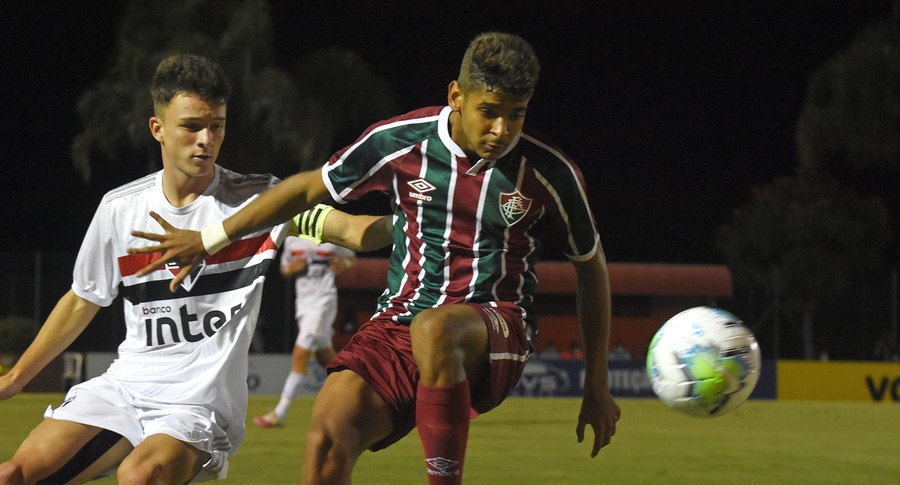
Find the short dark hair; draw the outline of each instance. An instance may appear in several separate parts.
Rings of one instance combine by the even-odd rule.
[[[150,90],[155,110],[167,105],[176,95],[184,93],[192,93],[215,104],[226,104],[231,94],[231,85],[222,68],[215,62],[208,58],[196,55],[186,54],[179,54],[166,57],[157,67],[153,77]]]
[[[512,34],[493,32],[487,32],[479,35],[472,40],[465,53],[457,82],[465,89],[470,91],[484,89],[491,91],[499,91],[518,100],[528,100],[534,92],[540,69],[539,62],[530,44],[520,37]]]

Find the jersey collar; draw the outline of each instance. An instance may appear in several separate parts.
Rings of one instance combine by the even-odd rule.
[[[449,118],[452,110],[448,105],[440,111],[438,122],[438,133],[442,142],[451,153],[454,156],[468,160],[469,159],[465,153],[451,137],[449,127],[450,127]],[[467,175],[476,175],[483,170],[493,167],[499,159],[501,159],[516,147],[521,136],[521,132],[509,145],[505,151],[496,159],[480,159],[469,168],[466,172]]]

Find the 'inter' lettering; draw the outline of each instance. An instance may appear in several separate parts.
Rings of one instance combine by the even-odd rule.
[[[178,315],[179,321],[169,317],[148,318],[144,319],[146,338],[146,345],[149,347],[181,342],[182,338],[188,342],[197,342],[215,335],[221,327],[227,323],[229,317],[222,310],[212,310],[202,315],[188,311],[187,304],[179,308]],[[230,308],[231,318],[235,317],[242,309],[242,304]],[[203,322],[197,333],[193,332],[191,327],[194,322]]]
[[[197,314],[192,314],[188,312],[186,304],[180,308],[181,323],[182,331],[186,340],[189,342],[196,342],[201,340],[205,337],[202,333],[192,334],[190,328],[190,323],[196,321],[197,321]]]

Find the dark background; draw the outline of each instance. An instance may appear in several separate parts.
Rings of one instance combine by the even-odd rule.
[[[729,220],[734,209],[749,201],[750,188],[795,172],[794,132],[810,72],[846,46],[865,25],[890,14],[891,0],[842,2],[602,2],[588,7],[564,1],[536,7],[527,2],[409,2],[272,2],[278,62],[287,68],[294,58],[318,48],[337,45],[355,50],[396,89],[398,114],[421,106],[444,104],[447,83],[455,77],[466,44],[475,34],[489,29],[519,33],[533,44],[542,62],[542,76],[525,125],[544,134],[576,160],[583,170],[609,260],[684,263],[719,263],[725,261],[714,245],[714,229]],[[117,20],[125,8],[118,2],[0,2],[0,30],[2,37],[2,97],[3,234],[1,251],[76,251],[101,193],[127,181],[96,177],[97,191],[85,187],[72,167],[68,146],[80,128],[74,108],[81,93],[105,75],[115,54]]]

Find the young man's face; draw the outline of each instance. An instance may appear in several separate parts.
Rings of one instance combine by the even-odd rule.
[[[490,92],[484,89],[477,91],[466,91],[454,80],[449,86],[448,101],[451,108],[459,113],[458,123],[452,123],[451,138],[471,157],[476,154],[478,158],[498,159],[520,135],[523,127],[528,100],[517,101],[502,93]]]
[[[164,168],[172,168],[189,177],[201,177],[211,174],[225,136],[226,107],[224,103],[216,104],[192,94],[183,93],[175,96],[157,115],[150,118],[150,129],[155,139],[160,142]]]

